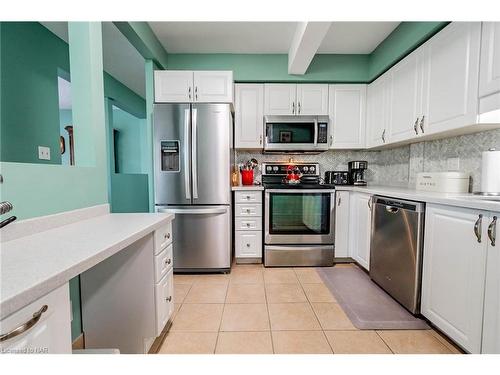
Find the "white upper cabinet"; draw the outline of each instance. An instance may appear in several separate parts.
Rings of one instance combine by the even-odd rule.
[[[159,70],[154,72],[155,102],[159,103],[188,102],[213,103],[233,103],[233,76],[231,71],[187,71]]]
[[[417,50],[400,62],[390,70],[389,74],[392,75],[390,105],[391,109],[388,120],[388,138],[393,142],[403,141],[417,136],[421,134],[420,121],[422,84],[423,50]]]
[[[434,205],[428,204],[426,208],[422,286],[421,313],[441,330],[465,349],[472,353],[480,353],[481,347],[486,258],[488,245],[487,230],[489,222],[486,212],[455,207]]]
[[[365,148],[366,144],[366,84],[336,84],[334,85],[329,85],[329,106],[330,128],[331,129],[330,148],[337,149],[354,149]]]
[[[391,91],[391,75],[386,73],[368,86],[367,93],[367,118],[366,122],[367,143],[368,147],[377,147],[389,143],[389,138],[388,121],[390,113]]]
[[[296,96],[297,102],[296,114],[301,115],[328,115],[328,84],[297,84],[297,92]]]
[[[264,113],[263,109],[264,105],[264,84],[235,84],[235,148],[246,148],[250,149],[263,147],[263,119]]]
[[[294,115],[296,112],[296,84],[265,84],[264,87],[265,92],[264,97],[264,115]]]
[[[328,115],[328,84],[265,84],[264,105],[264,115]]]
[[[483,97],[500,91],[500,22],[483,22],[482,27],[481,56],[480,61],[480,72],[479,93],[479,97]]]
[[[191,102],[193,99],[193,71],[178,71],[156,70],[154,73],[154,90],[155,102],[159,103],[176,102]]]
[[[426,55],[424,81],[422,116],[424,116],[421,129],[426,134],[434,134],[463,127],[477,122],[478,102],[479,61],[481,30],[481,24],[477,22],[453,22],[427,42],[423,48]]]
[[[194,71],[194,102],[215,103],[233,103],[233,76],[232,71]]]

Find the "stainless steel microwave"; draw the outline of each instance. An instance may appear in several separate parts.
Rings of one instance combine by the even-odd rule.
[[[265,137],[264,152],[283,152],[316,153],[328,150],[329,146],[328,142],[329,126],[329,120],[328,116],[264,116],[265,130]]]

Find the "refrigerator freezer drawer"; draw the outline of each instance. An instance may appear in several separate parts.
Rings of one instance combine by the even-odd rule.
[[[210,271],[230,269],[231,259],[231,211],[230,206],[185,206],[183,207],[157,207],[158,212],[174,213],[176,217],[173,223],[173,237],[175,241],[173,248],[174,252],[174,272]]]

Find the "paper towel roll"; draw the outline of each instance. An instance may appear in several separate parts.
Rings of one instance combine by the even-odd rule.
[[[495,193],[500,193],[500,151],[490,150],[482,153],[481,190],[482,192]]]

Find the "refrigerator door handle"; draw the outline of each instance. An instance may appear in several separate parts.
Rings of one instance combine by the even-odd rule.
[[[227,212],[227,208],[204,208],[200,209],[194,208],[187,209],[179,208],[161,208],[156,211],[161,213],[180,214],[197,214],[201,215],[216,214],[223,214]]]
[[[185,195],[187,200],[191,200],[191,192],[189,160],[189,141],[190,113],[190,109],[185,109],[184,118],[184,175],[185,191]]]
[[[193,107],[192,112],[192,158],[193,192],[193,199],[198,199],[198,182],[197,161],[197,149],[198,145],[197,140],[197,109]]]

